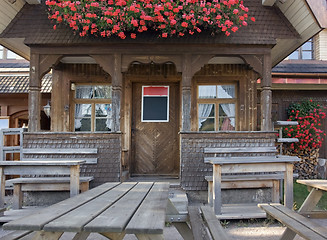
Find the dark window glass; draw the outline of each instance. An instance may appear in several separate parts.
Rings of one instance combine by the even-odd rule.
[[[150,96],[144,96],[143,99],[143,117],[142,121],[168,121],[168,114],[167,110],[168,104],[168,97],[166,96],[158,96],[154,97]]]

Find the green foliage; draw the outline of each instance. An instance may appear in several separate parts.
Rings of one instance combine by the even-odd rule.
[[[322,108],[319,103],[311,100],[306,100],[308,101],[304,101],[301,103],[294,103],[290,104],[289,108],[287,109],[287,113],[289,118],[293,116],[294,118],[297,114],[298,117],[303,117],[307,116],[311,113],[313,113],[315,109],[317,110]]]
[[[294,188],[293,186],[294,192],[294,205],[293,205],[295,210],[298,210],[301,206],[308,195],[309,193],[306,186],[305,185],[294,182]],[[327,193],[324,193],[324,194],[320,200],[317,205],[317,209],[322,210],[327,210]]]

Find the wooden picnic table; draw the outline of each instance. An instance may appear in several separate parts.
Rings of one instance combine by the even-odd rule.
[[[303,203],[298,211],[300,213],[311,217],[318,216],[323,218],[327,218],[327,211],[314,211],[315,208],[322,196],[324,192],[327,192],[327,180],[297,180],[297,183],[299,183],[307,186],[310,193],[309,194]]]
[[[215,157],[207,158],[209,163],[213,164],[213,203],[214,211],[216,215],[220,215],[221,213],[222,202],[221,197],[221,185],[222,173],[251,173],[274,172],[280,172],[284,173],[284,205],[288,207],[288,208],[292,208],[293,204],[293,163],[300,160],[297,157],[280,155],[275,156],[260,156],[238,157]]]
[[[5,176],[8,175],[70,175],[70,196],[74,196],[79,194],[80,182],[80,164],[85,163],[85,160],[76,160],[54,161],[0,161],[0,186],[1,190],[0,199],[0,207],[4,207],[5,185]]]
[[[165,225],[166,209],[168,201],[168,195],[169,183],[163,182],[136,182],[112,183],[103,184],[90,190],[41,210],[35,214],[4,224],[3,228],[7,230],[27,230],[34,231],[30,234],[35,234],[34,239],[59,239],[64,232],[76,232],[75,239],[86,239],[90,233],[98,233],[110,239],[122,239],[127,234],[135,234],[138,239],[163,239],[163,230]]]
[[[304,238],[304,239],[327,240],[327,229],[323,226],[311,220],[311,218],[327,218],[327,211],[319,211],[315,210],[317,204],[321,198],[324,192],[327,192],[327,180],[297,180],[298,183],[303,184],[307,186],[310,192],[309,194],[300,208],[297,213],[280,205],[276,204],[259,204],[260,207],[265,210],[268,214],[282,223],[286,226],[286,228],[280,239],[283,240],[292,240],[297,234]]]

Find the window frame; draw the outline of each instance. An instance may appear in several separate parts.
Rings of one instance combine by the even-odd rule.
[[[96,119],[104,119],[102,118],[97,118],[96,115],[96,104],[111,104],[111,108],[112,106],[112,85],[108,83],[74,83],[75,85],[74,89],[72,92],[72,99],[73,107],[72,111],[73,117],[73,131],[76,132],[112,132],[112,128],[110,131],[97,131],[95,130],[96,126]],[[76,88],[80,86],[93,86],[91,87],[98,86],[110,86],[111,88],[111,98],[105,98],[107,99],[99,98],[76,98]],[[75,117],[76,111],[76,104],[90,104],[91,106],[91,118],[90,116],[91,122],[91,130],[89,131],[76,131],[75,129],[75,125],[76,115]]]
[[[302,46],[297,49],[287,57],[289,58],[287,59],[292,60],[314,60],[314,42],[312,37],[311,39],[310,39],[304,43],[303,44]],[[306,50],[304,49],[304,45],[308,43],[310,43],[311,47],[311,49],[310,50]],[[305,56],[302,54],[309,52],[311,53],[311,58],[306,58],[302,57]],[[297,52],[298,56],[297,58],[293,57],[290,56],[294,53]]]
[[[198,83],[196,87],[196,107],[197,113],[196,111],[197,121],[197,131],[201,131],[199,128],[199,119],[200,121],[199,112],[199,104],[213,104],[215,113],[214,120],[214,124],[215,130],[205,131],[203,132],[211,132],[232,131],[237,131],[238,129],[238,120],[237,122],[238,116],[238,89],[237,87],[238,85],[236,81],[234,82],[229,82],[213,83],[207,82],[209,83]],[[235,94],[234,98],[199,98],[199,86],[217,86],[221,86],[224,85],[233,85],[235,90]],[[219,108],[220,104],[235,104],[235,117],[234,115],[235,122],[235,129],[233,130],[220,130],[219,127],[219,122],[220,118],[219,113]]]
[[[142,85],[142,91],[141,108],[141,122],[149,122],[147,123],[154,122],[158,122],[158,123],[162,122],[164,123],[169,122],[169,104],[170,86],[168,85]],[[144,88],[146,88],[147,87],[163,87],[167,88],[168,93],[167,94],[167,110],[166,114],[167,118],[166,120],[144,120],[144,96],[145,98],[144,92]],[[156,97],[161,95],[153,95],[153,97]]]

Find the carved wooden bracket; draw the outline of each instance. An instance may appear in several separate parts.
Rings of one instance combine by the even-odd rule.
[[[41,79],[44,75],[50,71],[53,66],[58,64],[60,60],[63,56],[64,55],[40,55],[39,62],[39,79]]]
[[[91,55],[91,56],[103,69],[105,71],[112,77],[114,74],[114,55]]]
[[[201,69],[204,65],[208,63],[210,59],[214,57],[216,55],[193,55],[192,60],[192,76]]]
[[[240,57],[248,64],[252,67],[254,71],[256,71],[262,78],[263,72],[263,60],[262,56],[254,55],[241,55]]]

